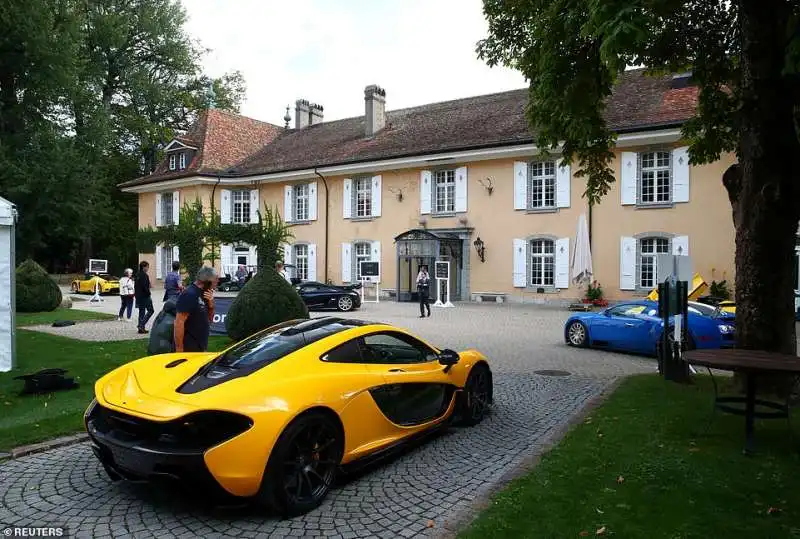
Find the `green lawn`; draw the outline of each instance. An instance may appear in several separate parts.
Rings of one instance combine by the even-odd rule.
[[[21,445],[81,431],[83,412],[93,396],[93,385],[98,378],[119,365],[146,355],[147,339],[124,341],[102,342],[87,342],[26,330],[19,330],[17,334],[17,369],[8,373],[0,373],[0,450],[6,450]],[[39,396],[19,395],[24,383],[20,380],[12,380],[14,376],[32,373],[44,368],[63,368],[68,370],[67,376],[75,377],[81,388]],[[210,350],[223,349],[228,341],[227,337],[211,337]]]
[[[653,374],[627,379],[604,404],[577,427],[527,475],[512,482],[460,537],[466,538],[525,537],[541,539],[592,536],[613,536],[621,538],[800,538],[800,491],[797,487],[800,456],[790,445],[785,420],[756,421],[756,453],[755,457],[743,457],[744,427],[743,418],[719,413],[707,435],[697,435],[710,413],[713,393],[707,376],[699,377],[696,385],[686,386],[666,382]]]
[[[77,309],[67,309],[59,308],[51,312],[29,313],[16,313],[16,325],[19,327],[44,324],[49,325],[58,320],[84,321],[87,320],[111,320],[117,317],[111,314],[90,311]]]

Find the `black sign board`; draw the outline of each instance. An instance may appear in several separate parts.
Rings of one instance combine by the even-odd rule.
[[[375,261],[361,261],[361,277],[379,277],[380,273],[379,262]]]
[[[227,332],[225,324],[225,319],[228,311],[232,303],[235,298],[231,297],[214,297],[215,311],[213,319],[210,328],[210,333],[213,335],[227,335]]]
[[[449,279],[449,262],[445,261],[436,261],[435,264],[435,279]]]
[[[108,260],[93,259],[89,259],[89,273],[108,273]]]

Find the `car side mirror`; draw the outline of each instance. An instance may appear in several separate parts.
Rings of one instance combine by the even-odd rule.
[[[450,349],[444,349],[439,353],[438,358],[439,363],[445,366],[445,372],[449,371],[453,366],[459,362],[460,358],[459,354],[455,351]]]

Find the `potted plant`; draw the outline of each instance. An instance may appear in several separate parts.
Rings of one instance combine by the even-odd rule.
[[[586,296],[583,301],[586,303],[590,303],[596,306],[603,307],[607,306],[608,302],[603,298],[603,291],[601,285],[596,281],[594,281],[589,284],[587,289]]]

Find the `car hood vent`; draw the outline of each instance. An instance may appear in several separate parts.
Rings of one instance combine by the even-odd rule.
[[[187,361],[187,359],[186,358],[182,358],[170,362],[165,365],[165,368],[173,368]]]

